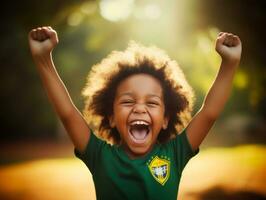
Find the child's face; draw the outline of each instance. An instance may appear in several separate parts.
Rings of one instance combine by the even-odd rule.
[[[167,129],[168,119],[165,115],[165,108],[162,88],[158,80],[150,75],[146,74],[137,74],[129,77],[122,81],[118,86],[113,107],[113,116],[109,117],[111,127],[116,127],[122,139],[122,144],[125,149],[127,154],[132,158],[140,157],[145,155],[152,150],[153,147],[156,142],[159,133],[162,128]]]

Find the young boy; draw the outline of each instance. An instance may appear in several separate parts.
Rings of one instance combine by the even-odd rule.
[[[234,75],[240,60],[241,52],[241,40],[236,36],[229,33],[219,33],[216,43],[216,50],[222,58],[221,66],[216,78],[207,95],[201,108],[194,117],[190,119],[192,105],[193,93],[178,65],[173,61],[162,51],[154,47],[146,48],[133,42],[125,52],[114,52],[101,62],[93,67],[88,77],[87,84],[83,91],[86,101],[83,117],[73,104],[70,97],[53,64],[51,52],[58,42],[57,33],[50,27],[42,27],[32,30],[29,34],[29,43],[32,55],[41,77],[44,87],[55,110],[65,127],[75,147],[75,153],[88,167],[92,174],[95,185],[97,199],[177,199],[178,187],[182,171],[189,159],[198,152],[198,148],[222,110],[231,90]],[[102,140],[95,136],[92,130],[88,127],[87,122],[93,127]]]

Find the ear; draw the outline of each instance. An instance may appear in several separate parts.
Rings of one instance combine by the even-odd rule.
[[[109,124],[111,128],[115,128],[115,123],[113,115],[108,117],[109,121]]]
[[[162,127],[165,131],[166,130],[168,126],[169,118],[170,117],[166,116],[165,115]]]

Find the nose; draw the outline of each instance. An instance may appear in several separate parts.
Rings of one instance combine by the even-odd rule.
[[[146,113],[147,112],[145,104],[143,104],[137,103],[139,104],[135,104],[135,106],[133,108],[133,113],[139,114]]]

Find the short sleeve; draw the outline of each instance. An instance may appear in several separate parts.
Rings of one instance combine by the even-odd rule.
[[[103,146],[107,143],[103,141],[95,136],[95,135],[92,130],[91,133],[89,141],[84,151],[85,152],[79,152],[75,147],[74,152],[75,156],[82,160],[86,165],[89,169],[92,174],[93,174],[95,168],[95,164],[97,163],[103,147]]]
[[[177,137],[171,141],[174,149],[174,153],[178,168],[178,169],[181,173],[182,171],[189,160],[199,152],[199,148],[195,151],[193,151],[191,146],[187,137],[186,129],[184,129],[181,134],[177,135]]]

